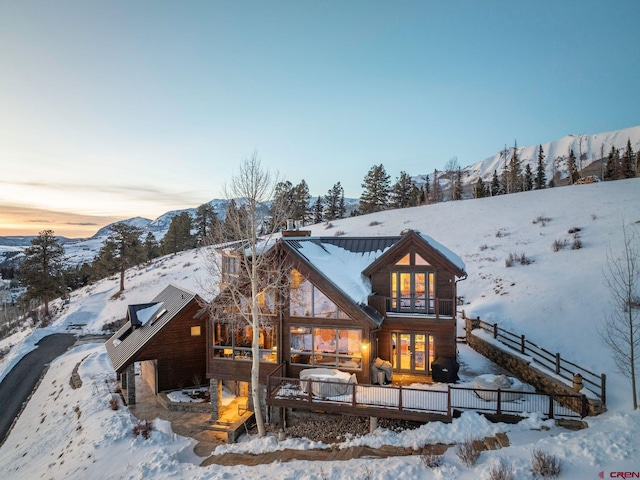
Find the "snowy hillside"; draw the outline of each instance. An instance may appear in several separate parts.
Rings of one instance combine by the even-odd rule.
[[[198,460],[190,452],[190,441],[173,435],[166,423],[159,422],[149,442],[130,436],[133,419],[124,408],[112,413],[107,407],[108,393],[92,394],[92,385],[114,376],[103,345],[80,346],[53,363],[27,410],[0,450],[0,465],[11,478],[204,478],[238,478],[343,479],[362,478],[367,466],[373,479],[447,478],[470,479],[484,478],[492,463],[501,458],[511,464],[518,479],[533,479],[528,464],[531,448],[540,448],[559,457],[565,469],[560,478],[597,478],[599,472],[638,471],[640,454],[640,412],[632,412],[629,382],[616,371],[613,359],[597,333],[602,318],[610,312],[609,295],[602,278],[608,252],[620,253],[622,223],[640,239],[640,178],[417,207],[340,220],[310,227],[313,235],[396,235],[409,228],[429,235],[462,257],[469,276],[458,285],[467,313],[497,323],[593,371],[607,374],[608,413],[588,419],[589,429],[573,432],[533,418],[519,425],[491,424],[476,414],[466,414],[449,426],[435,422],[401,435],[384,430],[345,442],[342,446],[391,444],[410,446],[508,431],[513,446],[482,454],[476,467],[464,467],[450,448],[443,467],[432,471],[421,464],[419,456],[317,463],[299,461],[255,467],[197,467]],[[0,348],[13,343],[12,351],[0,362],[0,377],[45,334],[66,329],[71,324],[85,324],[84,331],[100,331],[103,325],[125,315],[127,304],[148,302],[171,281],[208,297],[204,251],[195,250],[159,259],[151,265],[128,270],[125,295],[115,301],[112,297],[119,285],[115,276],[74,292],[68,306],[57,305],[59,312],[53,325],[44,330],[26,331],[0,343]],[[319,446],[291,439],[281,444],[274,438],[246,439],[227,449],[258,451]],[[75,363],[87,356],[80,373],[86,386],[75,391],[64,388]],[[507,267],[504,260],[512,253],[530,258],[531,264]],[[461,347],[462,359],[480,369],[485,361]],[[552,244],[566,241],[567,247],[553,252]],[[576,232],[583,248],[571,249]],[[82,413],[81,417],[70,411],[76,404]]]

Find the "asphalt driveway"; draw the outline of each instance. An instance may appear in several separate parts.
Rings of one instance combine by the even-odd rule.
[[[45,366],[65,351],[76,342],[76,336],[72,334],[53,334],[42,338],[36,345],[39,347],[25,355],[12,369],[5,377],[0,384],[0,445],[2,444],[14,420],[19,413],[24,403],[33,390],[44,370]]]

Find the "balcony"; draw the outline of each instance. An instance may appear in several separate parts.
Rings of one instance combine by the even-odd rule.
[[[456,312],[453,299],[443,299],[439,298],[431,299],[427,299],[413,295],[409,295],[400,297],[391,297],[379,295],[373,295],[369,297],[369,305],[381,314],[399,314],[422,315],[427,317],[444,318],[450,319],[455,317]]]

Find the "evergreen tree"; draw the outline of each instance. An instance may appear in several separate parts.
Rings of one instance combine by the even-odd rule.
[[[509,167],[507,171],[507,178],[506,193],[511,193],[518,192],[523,190],[523,183],[522,164],[518,152],[517,142],[514,143],[513,153],[509,162]]]
[[[478,177],[478,179],[474,187],[473,192],[474,198],[481,198],[485,197],[487,193],[486,188],[484,182],[481,177]]]
[[[342,218],[344,218],[346,211],[344,204],[344,190],[339,181],[327,192],[325,199],[325,205],[324,216],[326,220],[332,220]]]
[[[162,242],[162,250],[164,254],[169,254],[194,248],[196,244],[196,238],[191,234],[192,226],[191,216],[187,212],[183,212],[178,215],[173,217],[168,230]]]
[[[431,188],[429,175],[427,175],[425,181],[425,183],[423,188],[424,196],[424,200],[422,201],[422,205],[428,202],[430,197],[431,192],[430,191]]]
[[[217,227],[219,221],[218,216],[211,204],[206,203],[199,206],[196,211],[194,221],[193,221],[196,232],[196,240],[198,245],[203,245],[212,234]]]
[[[424,190],[418,186],[414,183],[412,186],[410,194],[409,205],[411,207],[420,205],[424,203]]]
[[[148,232],[143,245],[144,255],[147,261],[149,261],[160,256],[161,250],[160,245],[155,236],[152,232]]]
[[[494,170],[491,183],[490,186],[490,196],[496,196],[501,194],[504,193],[501,189],[501,183],[497,173],[497,170]]]
[[[49,302],[64,292],[65,285],[64,280],[64,249],[52,230],[43,230],[31,241],[31,245],[24,250],[24,260],[20,268],[20,276],[22,284],[27,288],[25,295],[26,300],[35,299],[44,302],[44,316],[49,319]]]
[[[282,181],[277,183],[274,190],[274,196],[268,209],[267,213],[269,220],[269,229],[278,231],[286,227],[284,225],[271,225],[273,219],[282,218],[291,219],[295,220],[296,218],[293,211],[294,207],[294,188],[291,182],[287,181]],[[235,201],[232,200],[229,202],[233,201],[233,211],[237,211]]]
[[[313,205],[313,223],[316,224],[323,222],[324,208],[323,197],[319,195]]]
[[[365,189],[360,198],[360,213],[365,214],[381,211],[386,209],[388,205],[388,200],[390,189],[390,177],[386,172],[383,165],[381,164],[372,167],[367,174],[361,186]]]
[[[293,188],[291,192],[292,195],[291,212],[290,218],[297,220],[301,220],[305,223],[308,223],[312,217],[309,204],[311,196],[306,182],[303,178],[300,183]]]
[[[243,230],[235,226],[238,225],[245,225],[245,229],[248,221],[246,210],[243,206],[237,206],[235,199],[230,199],[227,204],[227,209],[225,215],[224,226],[223,231],[225,236],[221,236],[221,241],[234,241],[241,240],[236,232]],[[283,215],[275,218],[288,218]]]
[[[391,189],[391,206],[394,208],[405,208],[411,205],[411,195],[414,184],[410,176],[405,172],[401,170],[400,176]]]
[[[568,165],[568,169],[569,181],[572,186],[579,178],[579,174],[576,163],[576,158],[572,148],[569,149]]]
[[[534,182],[533,177],[533,173],[529,164],[526,164],[525,168],[525,172],[523,180],[523,191],[529,191],[533,189]]]
[[[537,190],[542,189],[546,187],[546,177],[544,160],[545,158],[543,147],[539,144],[538,155],[536,173],[534,181],[535,189]]]
[[[441,187],[438,178],[438,170],[434,168],[433,179],[433,184],[431,190],[431,197],[428,199],[429,203],[438,203],[443,200],[443,196]]]
[[[452,197],[453,200],[462,200],[462,173],[460,168],[458,167],[453,180]]]
[[[631,146],[630,139],[628,139],[627,145],[620,161],[620,164],[618,176],[619,179],[633,178],[635,176],[634,169],[635,154],[634,153]]]
[[[109,243],[113,245],[114,257],[117,263],[120,274],[120,284],[119,293],[125,289],[124,279],[126,269],[139,263],[143,260],[144,256],[142,245],[140,241],[141,229],[135,226],[124,223],[117,223],[112,228],[113,234],[105,241],[105,245]],[[186,212],[183,213],[188,216]]]
[[[619,150],[612,146],[607,158],[604,174],[604,180],[613,180],[617,179],[619,159]]]

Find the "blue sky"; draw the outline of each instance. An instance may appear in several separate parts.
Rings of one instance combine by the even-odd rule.
[[[455,155],[462,166],[482,160],[517,140],[519,145],[545,143],[569,134],[594,134],[638,125],[640,108],[638,49],[640,45],[640,4],[637,0],[591,1],[469,1],[447,2],[423,1],[189,1],[185,2],[115,1],[19,1],[0,1],[0,235],[35,233],[46,227],[65,235],[90,235],[109,221],[139,215],[154,218],[171,209],[188,208],[222,196],[221,185],[230,179],[240,161],[257,151],[265,167],[279,172],[294,184],[305,179],[313,195],[322,195],[340,180],[348,197],[360,197],[363,178],[372,165],[382,163],[394,181],[402,170],[412,175],[432,173]]]

